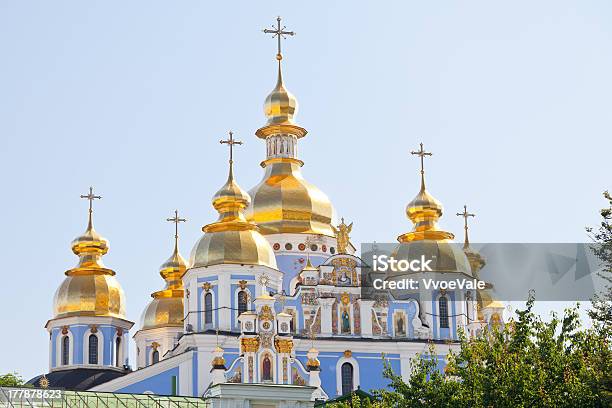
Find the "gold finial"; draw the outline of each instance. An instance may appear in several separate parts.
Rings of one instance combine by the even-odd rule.
[[[277,18],[277,26],[272,26],[273,29],[264,29],[263,32],[267,34],[273,34],[272,38],[277,37],[277,53],[276,57],[279,62],[279,68],[280,66],[280,62],[282,59],[281,44],[281,40],[287,38],[284,36],[294,36],[296,32],[290,31],[285,31],[286,27],[284,26],[281,27],[281,18],[279,15]]]
[[[468,230],[469,229],[468,224],[468,218],[471,217],[475,217],[475,214],[471,213],[469,213],[467,209],[467,205],[464,205],[464,211],[460,213],[456,213],[457,216],[460,216],[464,218],[464,229],[465,233],[464,248],[468,248],[469,247],[469,243]]]
[[[421,175],[421,190],[423,191],[425,190],[424,171],[424,158],[427,156],[432,156],[432,152],[426,152],[424,149],[422,141],[420,144],[420,149],[417,151],[411,151],[411,155],[416,155],[420,157],[420,161],[421,169],[420,171]]]
[[[233,177],[233,149],[234,145],[241,145],[244,143],[241,141],[233,139],[233,132],[229,130],[228,135],[229,135],[228,139],[224,140],[220,140],[220,144],[227,144],[229,148],[229,157],[230,173],[230,177]]]
[[[349,235],[352,229],[353,223],[351,223],[348,225],[345,224],[344,218],[341,218],[341,223],[336,227],[332,225],[332,228],[336,237],[337,243],[337,249],[339,254],[347,254],[347,249],[350,243],[350,237]]]
[[[91,229],[92,225],[93,202],[94,199],[100,199],[103,197],[94,194],[93,189],[94,188],[90,186],[88,195],[80,195],[80,198],[89,200],[89,214],[88,225],[88,229]]]

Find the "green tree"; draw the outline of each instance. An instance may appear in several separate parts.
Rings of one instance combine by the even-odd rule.
[[[19,386],[23,386],[24,385],[24,381],[21,376],[20,376],[16,373],[6,373],[8,374],[0,375],[0,386],[9,387]]]
[[[598,327],[605,335],[610,336],[612,329],[612,197],[607,190],[603,194],[608,203],[608,208],[600,209],[601,221],[597,229],[591,228],[587,228],[593,239],[598,244],[594,249],[595,254],[600,260],[602,269],[599,275],[607,282],[603,291],[595,295],[592,300],[593,307],[589,312],[590,317]]]
[[[606,373],[610,373],[612,357],[609,341],[594,329],[581,329],[577,308],[567,309],[561,319],[554,314],[547,323],[532,312],[534,299],[531,295],[525,310],[517,311],[516,317],[504,325],[485,330],[476,337],[469,338],[461,333],[458,351],[449,354],[446,368],[442,372],[437,368],[435,347],[431,344],[428,351],[413,360],[411,378],[406,382],[386,365],[384,374],[390,381],[389,387],[375,392],[377,400],[372,403],[372,407],[599,407],[610,406],[603,386]],[[338,407],[347,407],[351,404],[345,404]]]

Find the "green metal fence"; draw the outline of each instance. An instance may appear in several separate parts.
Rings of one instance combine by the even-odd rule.
[[[133,394],[85,391],[70,391],[34,388],[0,387],[0,408],[121,408],[210,408],[210,401],[205,399],[196,397],[166,396],[147,394]]]

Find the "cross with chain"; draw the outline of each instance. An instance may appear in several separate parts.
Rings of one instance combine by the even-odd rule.
[[[80,198],[89,200],[89,213],[91,217],[91,215],[93,211],[93,200],[96,199],[100,199],[103,197],[94,194],[93,189],[94,188],[90,186],[88,195],[80,195]]]
[[[263,32],[267,34],[273,34],[272,38],[277,37],[277,54],[276,58],[280,61],[282,59],[281,46],[281,40],[286,38],[286,36],[294,36],[296,32],[290,31],[285,31],[286,27],[284,26],[281,27],[281,19],[280,15],[277,19],[277,27],[272,26],[273,29],[264,29]]]
[[[173,222],[175,225],[175,239],[178,239],[178,226],[180,222],[184,222],[188,221],[184,218],[180,218],[179,215],[178,210],[175,210],[174,215],[175,216],[171,218],[167,218],[166,221],[171,222]]]
[[[464,211],[460,213],[456,213],[457,216],[460,216],[464,218],[465,241],[466,246],[469,242],[468,235],[468,218],[471,217],[475,217],[475,214],[471,213],[469,213],[467,209],[467,205],[464,205]]]
[[[233,164],[233,146],[236,145],[242,145],[243,143],[242,141],[234,140],[233,137],[233,133],[234,132],[230,131],[228,132],[229,136],[227,140],[220,140],[221,145],[222,144],[227,144],[229,148],[229,160],[230,164]]]
[[[427,156],[432,156],[432,152],[427,152],[424,150],[423,143],[420,143],[420,149],[417,151],[411,151],[411,155],[416,155],[420,157],[421,171],[422,176],[424,173],[424,158]]]

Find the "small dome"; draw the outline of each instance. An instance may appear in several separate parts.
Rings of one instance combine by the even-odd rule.
[[[268,119],[267,124],[269,125],[282,124],[294,124],[293,117],[297,114],[298,106],[297,99],[285,87],[283,83],[281,70],[279,65],[278,77],[277,84],[270,94],[266,97],[264,105],[264,113]]]
[[[73,316],[109,316],[125,318],[125,295],[118,281],[114,276],[106,274],[92,274],[80,275],[68,275],[57,290],[54,299],[54,318]]]
[[[108,252],[109,246],[108,241],[95,231],[92,221],[92,213],[90,209],[88,225],[86,231],[72,242],[72,251],[80,258],[77,266],[65,272],[66,277],[56,292],[54,299],[54,318],[70,316],[109,316],[125,318],[125,295],[119,283],[115,277],[115,272],[103,265],[101,257]]]
[[[396,248],[393,255],[397,259],[418,259],[422,256],[433,261],[429,265],[433,272],[460,272],[468,275],[472,275],[470,264],[466,256],[458,244],[449,240],[417,240],[413,241],[400,243]]]
[[[247,229],[238,231],[234,230],[222,231],[204,234],[196,244],[191,255],[190,264],[192,268],[222,264],[264,265],[277,270],[276,258],[273,249],[267,240],[256,230]]]
[[[159,296],[155,296],[153,300],[149,303],[142,316],[141,329],[147,329],[172,326],[183,327],[184,309],[182,291],[181,292],[181,296],[173,296],[169,292],[166,297],[165,295],[167,291],[160,291]]]
[[[213,196],[212,205],[220,213],[217,221],[202,228],[205,233],[193,248],[190,259],[191,268],[223,264],[262,265],[277,269],[276,259],[271,245],[259,232],[257,225],[247,220],[244,215],[244,210],[250,203],[250,196],[240,188],[233,178],[232,162],[230,160],[230,169],[228,179],[222,188]]]

